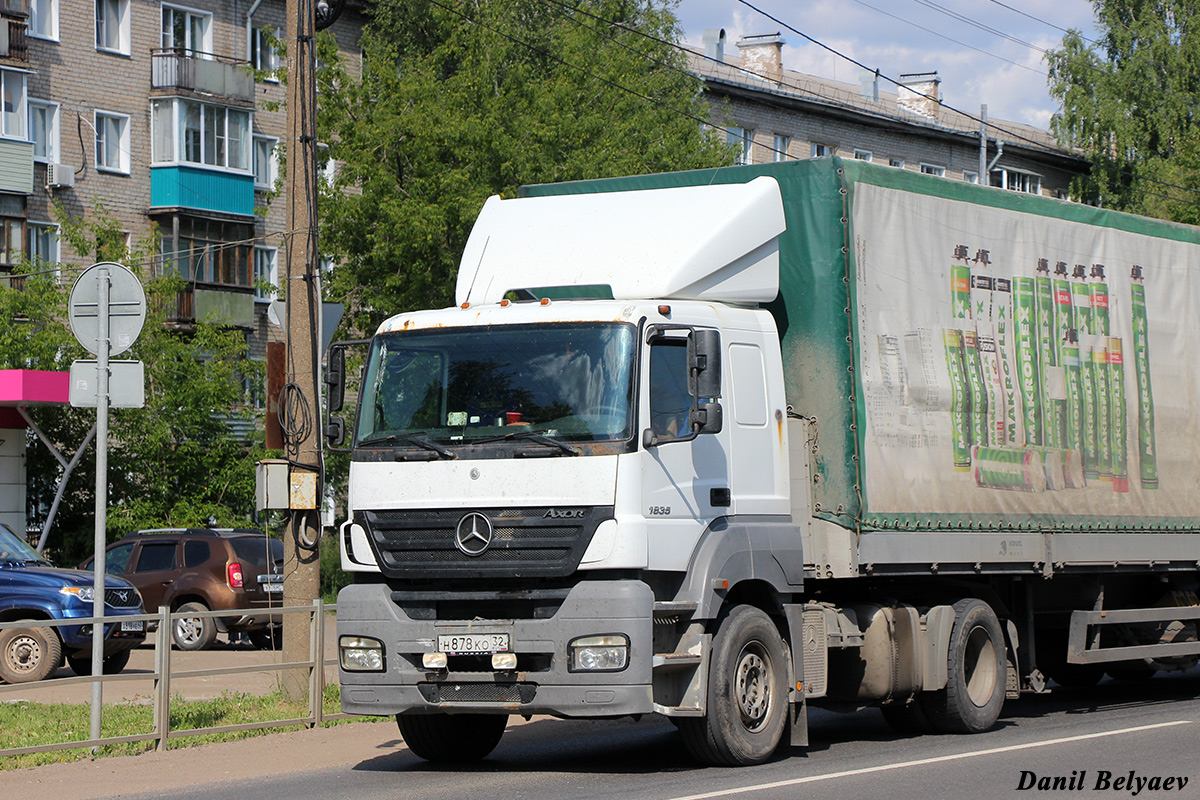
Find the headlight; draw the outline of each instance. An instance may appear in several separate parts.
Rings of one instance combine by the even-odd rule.
[[[91,603],[94,598],[94,587],[63,587],[59,590],[61,594],[73,596],[83,602]]]
[[[383,643],[376,639],[367,637],[343,636],[339,639],[340,663],[343,670],[358,672],[381,672],[385,670],[385,664]]]
[[[568,647],[570,671],[617,671],[625,669],[628,664],[629,641],[626,636],[619,634],[582,637],[571,641]]]

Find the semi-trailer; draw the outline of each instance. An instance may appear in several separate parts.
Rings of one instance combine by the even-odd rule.
[[[1200,340],[1200,230],[1095,208],[836,158],[527,187],[516,198],[487,200],[464,249],[452,308],[398,314],[380,325],[365,359],[352,434],[347,519],[340,529],[342,566],[355,580],[338,594],[341,703],[349,714],[394,715],[411,751],[433,761],[481,759],[498,744],[510,715],[598,718],[659,714],[673,719],[689,752],[707,764],[742,765],[765,761],[782,743],[804,746],[809,705],[845,710],[876,706],[903,731],[980,733],[995,725],[1006,697],[1115,676],[1140,677],[1196,665],[1200,539]],[[336,412],[345,386],[344,347],[334,345],[328,373]]]

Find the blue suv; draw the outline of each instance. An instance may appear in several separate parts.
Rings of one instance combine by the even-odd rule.
[[[6,526],[0,523],[0,623],[24,620],[85,618],[93,616],[93,573],[79,570],[55,568]],[[54,673],[64,659],[78,675],[91,675],[92,625],[70,625],[66,626],[0,629],[0,679],[8,683],[38,681]],[[105,624],[103,673],[117,673],[128,663],[131,649],[145,640],[146,624],[139,620],[122,620]],[[103,617],[143,614],[142,599],[131,583],[109,575],[106,579]]]

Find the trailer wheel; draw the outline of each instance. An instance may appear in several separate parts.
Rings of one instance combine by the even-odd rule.
[[[764,612],[752,606],[737,606],[722,622],[714,638],[710,664],[706,716],[702,718],[679,718],[678,724],[685,746],[691,756],[701,762],[717,766],[743,766],[761,763],[772,755],[780,743],[786,726],[788,699],[786,648],[776,626]]]
[[[943,689],[928,693],[922,703],[934,729],[941,733],[978,733],[992,728],[997,720],[1005,698],[1006,680],[1006,650],[1000,622],[989,605],[975,598],[965,598],[954,605],[955,617],[950,636],[948,663],[947,686]]]
[[[472,762],[482,759],[492,752],[501,739],[508,721],[508,715],[475,714],[455,715],[418,715],[398,714],[396,718],[400,733],[411,752],[427,761],[450,763]]]

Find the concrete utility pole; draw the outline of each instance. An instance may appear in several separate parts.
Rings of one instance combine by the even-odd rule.
[[[320,405],[316,382],[316,339],[319,302],[316,274],[316,151],[314,51],[315,11],[313,0],[287,0],[287,131],[286,142],[287,166],[288,226],[286,242],[287,372],[280,410],[286,456],[290,463],[291,508],[284,540],[284,607],[309,606],[319,595],[319,554],[316,548],[320,535]],[[307,615],[288,614],[284,621],[282,658],[286,663],[310,659],[310,628]],[[287,670],[281,675],[281,688],[286,699],[297,701],[309,696],[305,670]]]

